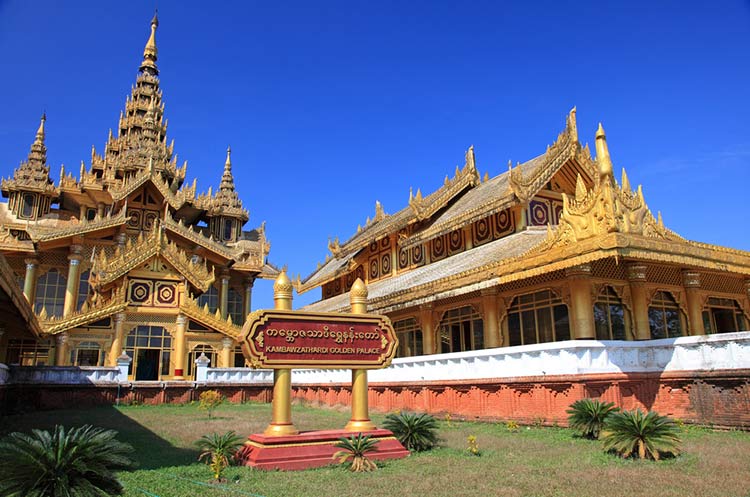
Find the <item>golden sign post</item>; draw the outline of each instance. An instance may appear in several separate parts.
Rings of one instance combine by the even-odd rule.
[[[298,430],[293,425],[291,414],[291,368],[274,368],[274,381],[272,403],[272,420],[264,433],[270,436],[277,436],[298,434]],[[292,284],[284,270],[277,278],[274,284],[274,306],[276,310],[292,311]]]
[[[292,283],[283,271],[274,284],[274,310],[258,310],[249,315],[239,338],[243,353],[254,367],[274,369],[274,378],[271,422],[263,433],[250,436],[242,459],[247,465],[269,469],[301,469],[329,464],[338,438],[354,432],[362,432],[378,440],[378,451],[374,458],[385,459],[407,456],[408,452],[388,430],[378,429],[369,418],[367,370],[387,367],[395,355],[398,341],[391,323],[386,316],[367,314],[367,288],[359,278],[352,286],[350,296],[352,313],[311,313],[292,310]],[[352,416],[344,430],[300,432],[294,427],[291,414],[291,372],[293,368],[352,369]]]
[[[366,369],[352,369],[352,389],[351,406],[352,416],[345,429],[348,431],[357,432],[365,431],[375,429],[375,426],[369,418],[368,381]],[[366,286],[359,277],[352,286],[350,292],[350,300],[351,312],[354,314],[367,314],[367,300],[368,292]]]

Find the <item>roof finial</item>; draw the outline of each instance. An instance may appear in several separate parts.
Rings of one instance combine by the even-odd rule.
[[[596,160],[598,164],[600,177],[602,179],[606,177],[613,179],[613,168],[606,140],[606,135],[601,122],[595,135],[596,143]]]
[[[154,16],[151,21],[151,31],[150,36],[144,49],[143,57],[143,61],[140,67],[141,72],[150,72],[155,75],[158,75],[158,71],[156,64],[157,56],[158,52],[155,38],[157,29],[159,24],[157,12],[156,10]]]
[[[234,181],[232,172],[231,155],[231,147],[227,147],[227,154],[219,191],[234,191],[235,189]]]
[[[43,112],[43,114],[41,118],[39,127],[36,133],[36,141],[41,142],[43,143],[45,139],[45,128],[46,116],[46,112]]]

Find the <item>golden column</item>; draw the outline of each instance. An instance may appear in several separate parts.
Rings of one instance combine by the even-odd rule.
[[[178,314],[176,318],[176,324],[174,346],[174,371],[173,380],[185,380],[184,373],[187,352],[186,341],[186,334],[188,318],[182,314]]]
[[[223,320],[226,320],[228,315],[228,297],[229,285],[230,277],[227,270],[222,272],[221,278],[220,295],[220,300],[219,307],[221,316]]]
[[[25,259],[26,269],[23,292],[30,304],[34,306],[36,287],[36,270],[39,262],[35,259]]]
[[[125,313],[119,312],[114,315],[114,334],[112,343],[110,348],[110,352],[107,361],[108,366],[113,367],[117,366],[117,359],[122,353],[124,349],[123,342],[124,344],[124,329]]]
[[[690,335],[706,335],[703,321],[702,308],[702,301],[700,293],[701,281],[701,276],[698,272],[686,270],[682,272],[683,280],[683,284],[686,290]]]
[[[230,337],[226,337],[222,339],[222,348],[220,352],[220,358],[219,356],[220,365],[219,367],[227,368],[232,367],[232,352],[234,348],[234,342]]]
[[[482,302],[484,313],[483,319],[484,323],[484,340],[485,348],[495,348],[500,346],[500,332],[499,327],[497,294],[495,288],[481,290]]]
[[[347,431],[358,432],[373,430],[377,427],[369,418],[368,383],[367,370],[363,369],[352,369],[352,398],[351,402],[352,416],[345,428]],[[351,312],[355,314],[367,314],[367,301],[368,291],[366,285],[359,277],[353,284],[350,291],[350,298]]]
[[[78,292],[80,281],[80,263],[82,259],[81,253],[82,249],[81,245],[71,245],[70,249],[71,253],[68,257],[69,261],[69,266],[63,311],[63,316],[68,316],[76,310],[77,304]]]
[[[633,309],[634,335],[636,340],[646,340],[651,339],[650,327],[648,313],[648,301],[646,293],[645,283],[647,279],[645,265],[631,264],[627,266],[627,273],[630,284],[632,305]]]
[[[420,306],[420,324],[423,342],[423,352],[427,355],[436,353],[435,346],[435,339],[433,317],[433,308],[432,304],[425,304]]]
[[[591,285],[590,281],[591,271],[591,266],[588,264],[582,264],[566,269],[571,298],[572,316],[573,339],[596,339],[594,323],[593,305],[591,295]]]
[[[243,323],[235,323],[241,326],[243,325],[247,315],[252,312],[252,292],[254,284],[255,278],[253,277],[248,277],[245,281],[244,306]]]
[[[67,351],[68,351],[67,345],[68,335],[65,331],[55,336],[56,341],[55,358],[55,366],[64,366],[68,365]]]
[[[263,433],[268,436],[278,436],[293,435],[298,433],[291,420],[291,369],[274,369],[274,380],[272,404],[272,421]],[[292,310],[292,284],[284,269],[274,283],[274,304],[276,310]]]

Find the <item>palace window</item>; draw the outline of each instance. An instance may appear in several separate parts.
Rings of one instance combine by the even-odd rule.
[[[472,306],[465,306],[460,308],[449,310],[444,314],[439,326],[439,333],[442,353],[457,352],[483,349],[483,322],[481,317]]]
[[[234,349],[233,360],[233,367],[237,368],[250,367],[246,360],[240,346],[238,346]]]
[[[563,303],[561,298],[548,289],[539,292],[517,296],[508,311],[508,321],[509,341],[511,346],[524,345],[557,341],[570,340],[570,326],[567,306]]]
[[[678,337],[682,335],[680,312],[679,306],[670,293],[663,291],[657,291],[654,296],[648,309],[649,322],[652,339],[667,338]]]
[[[215,286],[211,286],[209,289],[198,297],[197,302],[200,308],[203,308],[207,303],[210,312],[215,313],[218,308],[219,302],[219,293]]]
[[[35,196],[32,194],[23,194],[22,200],[21,217],[29,219],[34,217],[34,210]]]
[[[594,320],[596,332],[596,338],[599,340],[626,340],[626,311],[621,300],[611,287],[607,286],[599,295],[594,305]]]
[[[90,274],[90,270],[86,270],[81,274],[80,279],[78,292],[77,309],[80,310],[87,299],[90,286],[89,283]]]
[[[228,291],[228,315],[231,316],[233,323],[240,326],[244,325],[244,303],[241,293],[230,287]]]
[[[193,376],[195,368],[195,362],[203,353],[210,360],[209,367],[217,368],[217,356],[216,349],[207,344],[198,344],[190,352],[188,359],[187,372],[188,378]]]
[[[73,353],[72,364],[76,366],[99,366],[103,365],[104,355],[99,344],[95,342],[81,342],[76,348]]]
[[[35,302],[35,312],[38,314],[45,308],[48,316],[63,316],[66,287],[66,280],[56,269],[52,269],[38,278],[37,283]]]
[[[423,355],[422,332],[415,318],[406,319],[394,322],[393,326],[399,340],[399,344],[396,357],[407,357]]]
[[[133,359],[130,365],[129,374],[135,373],[135,380],[158,380],[160,375],[165,376],[170,374],[171,343],[172,337],[165,328],[158,326],[139,325],[129,333],[126,339],[125,353]]]
[[[234,239],[234,224],[233,220],[229,219],[224,219],[224,227],[223,240],[230,241]]]
[[[24,366],[42,366],[50,364],[50,346],[48,341],[43,341],[39,342],[32,339],[9,339],[5,361],[8,364]]]
[[[743,331],[747,331],[747,327],[745,317],[739,305],[736,300],[723,298],[709,297],[703,311],[703,320],[706,333],[721,333]]]

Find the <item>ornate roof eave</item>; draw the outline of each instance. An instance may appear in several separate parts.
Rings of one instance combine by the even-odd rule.
[[[236,324],[232,323],[231,315],[225,320],[221,318],[221,315],[217,308],[216,313],[211,313],[206,306],[202,308],[198,306],[197,302],[192,298],[186,298],[184,302],[180,304],[180,311],[188,317],[202,325],[207,327],[234,339],[238,338],[242,330],[242,323]]]
[[[195,195],[195,190],[191,187],[184,187],[175,193],[170,188],[162,178],[158,172],[150,168],[140,172],[130,179],[122,182],[116,187],[111,187],[108,189],[113,201],[119,201],[124,199],[149,182],[154,185],[167,202],[172,209],[177,210],[187,203],[193,202]]]
[[[620,261],[633,260],[701,269],[734,273],[750,277],[750,253],[688,241],[660,240],[643,236],[617,233],[608,233],[582,241],[572,246],[552,248],[543,243],[516,257],[449,276],[424,285],[407,288],[369,301],[368,308],[374,312],[388,312],[461,294],[470,293],[480,284],[487,287],[512,283],[600,260],[613,258]]]
[[[10,228],[6,226],[5,229],[0,230],[0,251],[5,252],[18,252],[35,253],[34,243],[29,240],[20,240],[12,234]],[[24,227],[18,229],[25,229],[25,225]]]
[[[540,162],[529,175],[525,176],[522,172],[522,167],[517,166],[502,174],[509,174],[509,187],[506,195],[477,206],[446,222],[437,224],[417,233],[402,241],[399,246],[406,249],[430,239],[443,235],[468,224],[516,205],[526,203],[542,189],[565,164],[572,162],[580,166],[590,179],[596,178],[596,165],[591,156],[588,147],[582,147],[578,140],[574,107],[566,119],[566,128],[560,134],[554,144],[547,149]]]
[[[127,307],[127,302],[125,298],[125,291],[124,287],[118,287],[114,292],[110,299],[99,304],[89,307],[84,302],[84,307],[80,310],[64,317],[52,317],[42,320],[42,326],[45,332],[49,334],[56,334],[106,318],[116,313],[124,311]]]
[[[199,232],[195,231],[193,227],[187,226],[181,220],[175,221],[169,213],[163,220],[163,225],[165,229],[174,233],[188,240],[193,242],[207,250],[227,260],[235,260],[241,255],[241,251],[233,250],[216,241],[211,237],[207,237]]]
[[[377,201],[375,217],[365,227],[346,242],[340,245],[341,255],[345,256],[357,252],[371,243],[391,234],[411,224],[428,219],[445,206],[453,198],[466,189],[480,184],[480,178],[477,170],[472,145],[465,155],[465,163],[463,168],[456,167],[454,178],[447,178],[443,185],[430,195],[423,198],[419,189],[416,196],[411,196],[408,206],[390,217],[382,211],[382,207]],[[383,222],[392,219],[391,223]]]
[[[205,263],[194,262],[188,255],[175,244],[164,237],[160,225],[156,224],[153,230],[145,237],[141,235],[134,245],[128,239],[125,250],[120,251],[118,248],[112,257],[108,257],[102,252],[99,257],[94,260],[92,271],[96,276],[94,283],[95,287],[100,288],[117,280],[134,268],[157,256],[161,256],[175,268],[191,284],[202,291],[206,291],[215,280],[214,270],[209,271]]]
[[[357,253],[344,257],[327,257],[324,263],[306,278],[302,279],[295,283],[295,290],[300,294],[304,293],[318,287],[328,283],[344,275],[350,271],[348,264],[344,264],[345,261],[355,258]],[[329,264],[338,264],[339,266],[326,277],[322,278],[314,279],[314,277],[322,272]]]
[[[127,221],[125,209],[121,209],[117,215],[113,216],[108,216],[91,220],[83,219],[72,226],[67,226],[60,228],[45,228],[39,225],[29,224],[26,230],[34,243],[40,243],[54,241],[70,237],[83,235],[105,229],[108,229],[124,225]]]
[[[178,248],[176,244],[168,240],[161,248],[160,254],[181,273],[194,287],[206,292],[215,280],[215,273],[213,269],[209,272],[205,263],[195,263],[185,252]]]
[[[51,197],[54,199],[58,197],[60,193],[59,189],[52,184],[41,184],[38,182],[31,179],[27,180],[21,180],[13,178],[3,178],[0,182],[0,190],[4,196],[8,196],[10,192],[19,191],[38,193]]]
[[[0,285],[7,295],[27,325],[30,332],[35,338],[40,338],[44,331],[31,305],[26,298],[18,284],[14,271],[8,264],[6,258],[0,253]]]

